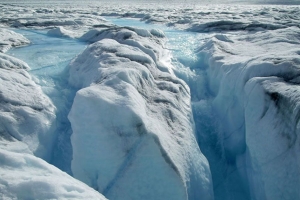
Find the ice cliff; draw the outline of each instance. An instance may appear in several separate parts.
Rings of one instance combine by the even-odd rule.
[[[209,91],[211,96],[209,101],[218,125],[215,129],[218,135],[219,148],[223,149],[223,158],[227,163],[227,172],[226,179],[233,185],[230,179],[235,176],[244,184],[249,199],[293,199],[300,196],[298,188],[300,179],[299,162],[299,119],[299,77],[300,72],[299,43],[299,31],[297,27],[292,27],[274,31],[268,31],[249,34],[241,33],[235,36],[227,34],[218,34],[198,48],[199,56],[203,58],[204,63],[202,67],[206,68],[209,84]],[[216,163],[211,156],[212,173],[219,174],[217,169],[213,167]],[[234,166],[231,170],[228,166]],[[215,181],[221,177],[215,177]],[[207,137],[202,134],[201,138]]]
[[[172,65],[167,66],[163,61],[165,51],[162,46],[163,39],[161,34],[157,37],[158,31],[150,31],[126,28],[113,28],[99,31],[92,30],[81,38],[93,43],[69,65],[70,71],[69,83],[79,89],[76,95],[69,117],[73,131],[72,139],[73,153],[72,170],[75,178],[81,180],[111,199],[213,199],[209,167],[206,158],[202,155],[195,139],[193,119],[191,110],[189,89],[183,81],[172,75]]]
[[[27,71],[29,68],[27,64],[22,61],[7,55],[0,53],[0,146],[0,198],[3,199],[105,199],[104,197],[86,185],[75,179],[44,161],[49,161],[51,157],[53,144],[56,136],[54,133],[55,125],[55,108],[47,96],[43,94],[41,89],[31,78]]]
[[[15,58],[0,53],[0,61],[1,101],[1,132],[5,139],[16,139],[27,144],[32,153],[46,160],[49,160],[51,156],[52,146],[55,136],[53,133],[55,114],[54,115],[55,108],[47,96],[43,94],[40,87],[32,80],[30,75],[25,70],[29,68],[27,64]]]

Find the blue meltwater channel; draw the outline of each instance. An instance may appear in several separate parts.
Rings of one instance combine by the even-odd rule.
[[[214,94],[210,91],[209,86],[208,64],[204,62],[203,56],[196,52],[198,48],[214,35],[214,33],[200,33],[183,31],[161,25],[149,24],[143,22],[135,19],[117,18],[113,18],[107,17],[106,19],[119,26],[131,26],[151,30],[149,29],[157,28],[163,30],[167,39],[166,48],[169,49],[173,56],[172,61],[174,68],[174,74],[186,82],[190,88],[191,96],[191,102],[195,126],[195,132],[198,143],[202,152],[209,161],[213,182],[214,195],[216,200],[228,200],[237,199],[250,200],[249,192],[247,189],[247,185],[239,173],[239,171],[234,163],[228,162],[224,156],[224,150],[222,146],[222,134],[218,128],[220,123],[221,125],[226,127],[226,124],[222,124],[215,115],[213,104]]]
[[[72,133],[70,123],[67,117],[73,102],[75,96],[76,90],[68,85],[68,74],[66,67],[72,59],[84,49],[87,44],[74,39],[64,38],[57,38],[48,36],[46,31],[40,30],[26,30],[14,29],[14,31],[23,35],[30,40],[31,44],[25,47],[11,49],[8,54],[25,61],[31,68],[29,72],[32,76],[34,81],[39,85],[40,85],[44,93],[50,98],[57,109],[56,112],[56,129],[58,137],[55,144],[51,163],[67,173],[71,174],[71,169],[70,169],[72,157],[72,148],[70,140],[70,136]]]
[[[232,199],[230,195],[231,191],[237,191],[239,198],[234,199],[247,199],[245,193],[241,187],[241,181],[235,178],[235,173],[230,172],[236,170],[234,165],[232,166],[220,158],[220,150],[217,137],[216,122],[212,109],[211,103],[211,95],[208,86],[207,66],[203,61],[201,56],[195,50],[209,38],[211,34],[188,32],[174,29],[161,25],[147,24],[141,21],[132,19],[106,17],[107,20],[114,24],[121,26],[128,26],[146,29],[150,30],[154,28],[163,30],[167,39],[166,47],[172,54],[172,63],[174,67],[174,74],[183,80],[189,85],[191,93],[191,102],[195,124],[195,133],[201,150],[209,161],[213,179],[215,199]],[[75,97],[76,89],[69,86],[68,81],[68,73],[66,67],[71,60],[85,48],[86,44],[74,39],[58,38],[47,36],[46,31],[36,30],[13,30],[23,35],[31,41],[31,45],[20,48],[15,48],[9,51],[8,54],[25,61],[31,68],[30,72],[34,79],[42,88],[44,92],[52,101],[57,109],[57,133],[58,137],[53,153],[52,164],[71,175],[72,146],[70,140],[72,132],[70,123],[67,117]]]

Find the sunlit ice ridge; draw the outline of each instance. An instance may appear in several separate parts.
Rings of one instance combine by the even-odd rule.
[[[300,7],[293,5],[268,5],[266,0],[264,5],[179,3],[145,3],[133,4],[98,2],[40,1],[18,3],[0,3],[0,103],[0,192],[3,199],[185,199],[193,200],[204,199],[299,199],[300,161],[299,148],[300,50],[299,25]]]

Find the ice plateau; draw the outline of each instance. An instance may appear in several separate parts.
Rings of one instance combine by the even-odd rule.
[[[299,128],[300,7],[293,5],[240,5],[236,4],[214,5],[172,3],[100,2],[92,1],[84,4],[78,1],[24,1],[20,2],[0,3],[0,147],[0,199],[106,199],[186,199],[193,200],[204,199],[241,200],[260,199],[264,200],[300,199],[299,187],[300,183]],[[9,53],[9,49],[27,45],[31,42],[12,28],[32,30],[46,30],[48,36],[80,41],[89,45],[68,64],[60,77],[68,87],[58,89],[57,97],[71,88],[78,92],[72,98],[64,100],[70,104],[71,109],[66,111],[69,121],[59,122],[58,110],[66,107],[57,103],[30,69],[26,56],[19,60]],[[115,26],[103,16],[131,18],[148,23],[151,28],[131,27],[132,19]],[[66,153],[69,160],[63,168],[55,162],[57,153]],[[64,146],[65,152],[55,152],[57,142]],[[70,135],[59,131],[65,125]],[[165,26],[164,32],[158,29],[156,25]],[[186,31],[196,33],[187,37]],[[69,175],[62,171],[68,169]],[[184,30],[177,33],[176,29]],[[174,40],[178,41],[174,47]]]

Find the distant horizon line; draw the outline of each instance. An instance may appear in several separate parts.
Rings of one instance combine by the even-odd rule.
[[[290,0],[286,1],[282,0],[132,0],[124,2],[124,0],[88,0],[84,2],[81,1],[83,0],[24,0],[21,2],[17,0],[11,1],[13,0],[0,0],[0,3],[4,3],[15,4],[15,3],[24,5],[24,4],[28,3],[39,4],[39,3],[44,4],[48,4],[52,2],[63,3],[70,3],[74,2],[84,4],[88,2],[108,3],[117,3],[122,2],[125,4],[137,3],[138,4],[142,3],[143,4],[157,3],[162,4],[167,3],[176,4],[187,3],[187,2],[201,5],[201,4],[205,5],[210,4],[232,4],[253,5],[300,5],[300,0]]]

